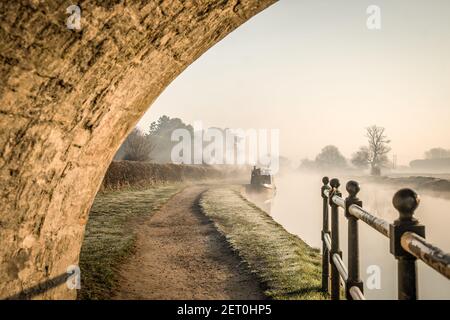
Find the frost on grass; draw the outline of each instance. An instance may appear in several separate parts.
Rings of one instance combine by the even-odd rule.
[[[273,220],[269,215],[247,200],[242,196],[238,187],[223,187],[225,188],[212,189],[204,193],[200,201],[200,205],[203,211],[214,223],[219,232],[223,234],[232,247],[253,273],[255,273],[266,287],[265,293],[269,298],[278,299],[325,299],[321,291],[321,257],[319,251],[310,247],[296,236],[289,233],[280,225]]]
[[[131,190],[108,192],[98,194],[91,209],[80,254],[80,263],[82,286],[78,299],[107,299],[111,297],[117,284],[117,272],[121,262],[132,253],[136,237],[131,227],[131,223],[136,218],[150,216],[181,189],[181,185],[159,185],[145,190]]]

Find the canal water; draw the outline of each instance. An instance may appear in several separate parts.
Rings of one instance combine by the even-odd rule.
[[[292,173],[276,177],[277,192],[269,207],[267,201],[259,204],[269,211],[273,218],[290,232],[297,235],[311,246],[321,248],[320,234],[322,223],[322,200],[320,195],[321,177],[312,174]],[[397,299],[397,274],[396,261],[389,251],[389,241],[390,240],[360,221],[360,244],[361,276],[365,284],[365,294],[368,299]],[[446,251],[450,251],[450,200],[421,194],[421,203],[416,212],[416,216],[426,227],[426,239]],[[364,203],[364,208],[391,223],[398,215],[392,204],[392,197],[398,189],[374,184],[361,184],[360,198]],[[422,262],[418,261],[419,289],[419,299],[450,299],[450,281],[427,266]],[[345,261],[347,261],[346,253],[347,239],[347,223],[345,217],[341,209],[340,222],[340,241]],[[343,179],[341,189],[345,196],[345,184],[347,180]]]

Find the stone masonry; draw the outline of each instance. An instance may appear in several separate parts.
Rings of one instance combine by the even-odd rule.
[[[203,53],[244,22],[277,0],[80,0],[76,2],[60,0],[1,0],[0,8],[0,298],[8,297],[66,272],[68,266],[77,264],[84,228],[89,210],[107,167],[118,147],[146,110],[170,82]],[[36,297],[47,299],[74,299],[77,292],[62,285]],[[69,15],[66,11],[71,4],[77,4],[81,9],[81,30],[71,30],[65,25]]]

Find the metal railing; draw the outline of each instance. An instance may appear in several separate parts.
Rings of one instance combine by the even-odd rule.
[[[398,262],[398,299],[403,300],[414,300],[418,299],[416,260],[419,259],[448,279],[450,279],[450,255],[425,240],[425,228],[413,215],[420,202],[419,196],[412,189],[401,189],[393,196],[393,204],[399,213],[399,218],[392,223],[386,221],[370,213],[362,208],[362,202],[357,196],[360,190],[359,182],[349,181],[346,186],[348,196],[344,199],[339,189],[340,183],[338,179],[331,179],[324,177],[322,181],[321,195],[323,199],[323,223],[321,235],[322,241],[322,291],[330,293],[331,300],[339,300],[341,296],[341,279],[344,284],[346,300],[365,300],[363,283],[360,277],[359,264],[359,236],[358,225],[359,219],[390,240],[390,251]],[[343,260],[339,242],[339,208],[344,209],[344,215],[348,222],[348,269]],[[330,226],[329,208],[331,208],[331,231]]]

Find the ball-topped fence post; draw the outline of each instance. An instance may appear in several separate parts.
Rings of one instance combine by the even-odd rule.
[[[425,237],[425,227],[419,224],[418,220],[414,216],[414,212],[417,208],[420,202],[420,198],[416,192],[410,189],[401,189],[393,196],[393,204],[399,213],[399,218],[390,225],[390,251],[398,261],[398,296],[399,300],[417,300],[418,296],[417,283],[416,257],[404,250],[401,244],[402,236],[407,232],[415,233],[421,237]]]
[[[321,188],[321,194],[323,201],[323,225],[321,234],[322,246],[322,291],[327,293],[329,289],[329,262],[330,264],[329,256],[329,252],[325,242],[325,234],[330,234],[329,225],[329,212],[328,197],[325,193],[325,191],[329,191],[330,188],[329,183],[329,177],[323,177],[322,181],[323,185]]]
[[[345,200],[345,215],[348,220],[348,278],[346,282],[346,299],[353,300],[349,290],[353,287],[358,287],[363,294],[363,283],[360,278],[359,257],[359,242],[358,219],[349,212],[350,206],[355,205],[362,207],[362,201],[357,196],[360,190],[360,187],[358,182],[351,180],[346,185],[346,189],[348,193],[348,196]]]
[[[336,254],[342,257],[342,253],[339,246],[339,219],[338,212],[339,208],[337,204],[333,201],[333,197],[336,196],[341,197],[342,195],[339,190],[340,183],[338,179],[335,178],[330,181],[331,190],[329,196],[329,203],[331,207],[331,242],[330,261],[335,254]],[[340,300],[340,275],[336,265],[332,262],[331,273],[331,300]]]

